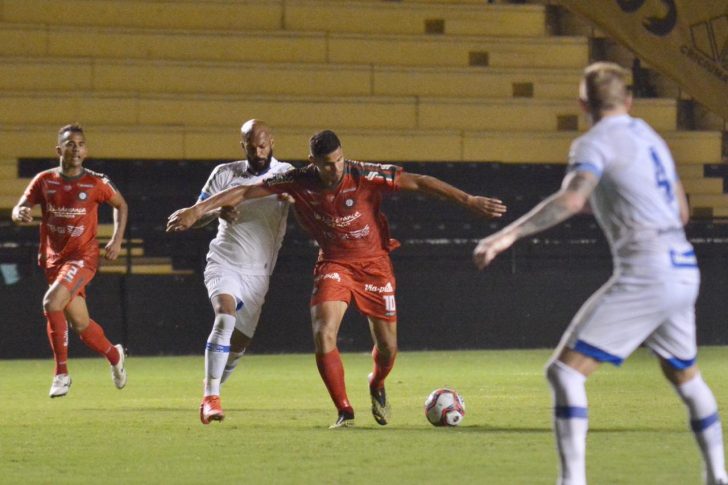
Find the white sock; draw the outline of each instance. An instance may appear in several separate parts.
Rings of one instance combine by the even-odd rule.
[[[228,356],[227,363],[223,371],[221,379],[221,384],[225,383],[232,373],[245,353],[246,348],[239,352],[230,352]]]
[[[584,384],[586,380],[585,376],[560,361],[556,360],[546,367],[546,376],[551,387],[554,406],[554,430],[558,452],[560,457],[560,473],[557,485],[586,485],[586,467],[585,463],[586,439],[588,428],[587,405],[587,398]]]
[[[728,476],[725,469],[724,449],[721,424],[719,419],[717,403],[711,390],[699,372],[693,379],[679,386],[674,387],[687,408],[691,427],[703,457],[707,484],[728,482]]]
[[[204,396],[220,395],[220,382],[224,367],[227,360],[230,349],[230,342],[236,321],[236,317],[231,315],[224,314],[220,314],[216,316],[212,331],[207,341],[205,353],[205,387]]]

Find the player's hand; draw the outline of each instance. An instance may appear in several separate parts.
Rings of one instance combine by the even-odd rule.
[[[501,231],[481,240],[480,240],[473,253],[474,261],[478,269],[482,269],[493,261],[497,255],[509,248],[517,239],[513,232],[505,232]]]
[[[26,206],[15,206],[17,207],[13,210],[11,218],[15,222],[29,223],[32,222],[33,218],[31,214],[31,208]]]
[[[229,206],[225,206],[220,208],[218,217],[229,223],[234,223],[237,219],[239,212],[235,207]]]
[[[289,194],[284,192],[285,193],[279,193],[277,197],[280,202],[285,202],[290,204],[294,204],[296,202],[295,201],[294,197]]]
[[[104,258],[108,260],[112,261],[117,259],[121,251],[122,240],[116,241],[112,238],[105,247],[105,253]]]
[[[178,210],[168,217],[168,222],[166,232],[180,232],[189,229],[199,218],[194,207],[189,207]]]
[[[507,210],[505,205],[504,205],[501,200],[478,196],[470,196],[469,203],[470,207],[477,212],[489,218],[497,218],[502,216]]]

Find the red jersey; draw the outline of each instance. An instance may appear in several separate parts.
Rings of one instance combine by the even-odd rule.
[[[343,177],[336,186],[325,187],[320,180],[314,165],[296,169],[266,180],[263,185],[275,193],[288,193],[296,200],[294,206],[300,221],[320,245],[320,259],[350,262],[371,259],[387,254],[400,245],[397,241],[391,240],[387,220],[380,210],[383,193],[399,190],[399,177],[402,171],[401,167],[345,160]]]
[[[39,265],[48,268],[59,266],[70,260],[82,260],[87,268],[96,269],[99,257],[99,245],[97,240],[98,216],[98,205],[111,199],[116,194],[116,189],[105,175],[84,169],[80,175],[70,178],[63,176],[59,168],[54,168],[40,173],[32,180],[24,194],[30,204],[41,204],[42,218],[40,229],[41,241],[39,249]]]

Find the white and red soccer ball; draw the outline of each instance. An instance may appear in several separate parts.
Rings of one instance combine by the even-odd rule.
[[[450,427],[460,425],[465,415],[465,403],[461,396],[455,391],[448,389],[437,389],[430,394],[425,402],[425,414],[429,422],[435,426],[443,426]]]

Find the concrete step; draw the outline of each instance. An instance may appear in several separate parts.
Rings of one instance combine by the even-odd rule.
[[[690,196],[699,195],[715,195],[724,193],[724,182],[722,178],[702,178],[690,179],[682,178],[682,183],[685,190]]]
[[[676,167],[678,174],[682,179],[696,179],[703,178],[705,173],[705,168],[701,165],[686,165],[677,163]]]
[[[724,194],[714,194],[710,195],[698,194],[690,195],[689,198],[690,204],[693,209],[700,207],[711,207],[728,208],[728,195]]]
[[[10,58],[0,58],[0,91],[41,91],[162,93],[290,95],[350,96],[362,95],[501,98],[528,97],[539,99],[574,99],[581,74],[581,69],[550,69],[471,67],[396,67],[352,64],[224,62],[206,61],[185,62],[177,61],[123,60],[31,57]]]
[[[388,97],[357,96],[353,97],[297,96],[141,95],[137,96],[126,93],[42,93],[17,92],[0,95],[0,123],[21,124],[63,123],[69,119],[83,119],[86,124],[108,123],[122,125],[225,127],[239,125],[241,112],[248,117],[264,119],[272,125],[315,129],[321,127],[363,129],[430,129],[521,132],[586,130],[588,126],[577,104],[572,100],[511,99],[503,100],[472,98]],[[646,120],[655,130],[668,131],[676,129],[677,105],[675,100],[646,99],[635,101],[633,114]]]
[[[399,3],[389,2],[298,0],[294,2],[282,2],[278,0],[248,0],[244,2],[196,1],[160,1],[145,0],[114,2],[106,0],[67,0],[59,10],[54,2],[46,0],[3,0],[3,21],[10,23],[42,23],[52,25],[202,30],[220,30],[244,33],[246,27],[254,26],[256,30],[292,30],[322,32],[388,33],[397,34],[422,34],[430,32],[439,34],[509,36],[542,36],[545,30],[545,10],[543,6],[477,5],[450,3]]]
[[[570,132],[524,132],[520,133],[456,130],[424,130],[337,129],[347,158],[382,162],[421,161],[497,161],[507,163],[566,163],[570,144],[579,133]],[[86,137],[90,153],[97,158],[131,159],[208,160],[238,159],[240,155],[238,123],[224,128],[181,127],[177,126],[141,126],[129,127],[102,125],[86,125]],[[0,125],[0,157],[46,157],[55,145],[56,125],[6,125]],[[683,164],[701,164],[722,163],[722,134],[718,132],[686,132],[668,131],[661,133],[670,147],[677,162]],[[307,160],[311,129],[274,127],[277,157],[282,160]]]
[[[31,180],[32,179],[28,179],[15,178],[13,179],[0,179],[0,196],[10,196],[15,197],[16,202],[24,192]]]
[[[366,64],[397,66],[431,66],[454,67],[482,66],[500,67],[563,68],[578,69],[587,64],[589,56],[588,42],[585,38],[551,37],[530,38],[508,37],[338,34],[282,31],[278,32],[246,31],[244,35],[222,31],[167,31],[156,29],[137,29],[90,27],[71,27],[37,24],[14,24],[0,23],[0,56],[15,57],[82,57],[98,59],[143,59],[193,61],[282,62]]]

